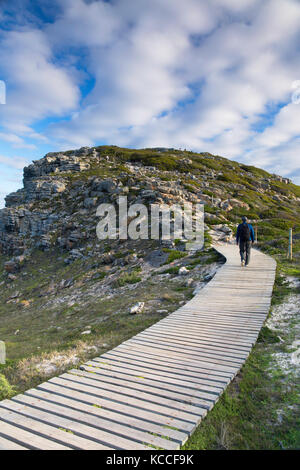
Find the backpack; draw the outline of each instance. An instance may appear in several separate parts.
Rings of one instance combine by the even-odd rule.
[[[242,241],[250,241],[250,229],[248,224],[246,223],[242,223],[244,224],[241,224],[239,233],[241,242]]]

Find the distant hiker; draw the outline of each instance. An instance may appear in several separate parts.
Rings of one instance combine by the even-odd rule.
[[[246,266],[249,264],[250,258],[251,240],[254,244],[255,236],[253,228],[251,224],[247,223],[247,219],[244,215],[242,218],[242,223],[238,227],[236,237],[236,241],[240,248],[241,264],[242,266]]]

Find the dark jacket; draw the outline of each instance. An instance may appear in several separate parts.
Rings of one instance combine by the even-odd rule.
[[[236,242],[239,243],[240,237],[241,228],[243,224],[246,224],[246,223],[247,222],[242,222],[244,223],[239,224],[237,231],[236,238]],[[247,224],[248,225],[250,230],[250,238],[253,243],[255,241],[255,237],[254,230],[251,224]]]

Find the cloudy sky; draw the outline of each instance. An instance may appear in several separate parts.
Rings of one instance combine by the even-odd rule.
[[[46,0],[0,0],[0,78],[6,85],[6,104],[0,104],[0,198],[21,186],[23,166],[48,152],[93,145],[112,144],[137,148],[163,146],[210,152],[266,169],[291,178],[300,185],[300,0]]]

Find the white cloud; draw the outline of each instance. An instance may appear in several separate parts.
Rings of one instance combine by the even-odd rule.
[[[61,66],[55,64],[46,37],[42,31],[34,30],[11,31],[3,35],[0,45],[0,53],[1,71],[7,86],[7,103],[0,108],[0,121],[3,126],[15,126],[23,127],[37,120],[54,115],[61,115],[74,109],[77,104],[79,95],[77,86],[73,82],[69,72]]]
[[[274,123],[263,132],[257,139],[257,143],[266,147],[271,148],[281,145],[290,141],[295,137],[300,136],[300,105],[291,103],[282,108],[278,113],[275,118]]]
[[[12,168],[19,169],[17,170],[21,170],[25,167],[24,166],[28,165],[29,161],[29,160],[19,156],[9,157],[2,155],[0,155],[0,163]]]
[[[300,173],[299,157],[300,151],[300,137],[297,137],[290,142],[284,145],[273,146],[271,149],[267,147],[259,147],[253,150],[249,151],[248,156],[245,157],[245,161],[247,162],[266,169],[272,173],[276,173],[285,176],[295,178],[295,182],[299,181]]]
[[[62,44],[83,47],[88,47],[103,46],[108,44],[114,40],[114,36],[118,31],[122,25],[122,20],[115,12],[111,4],[102,2],[93,2],[87,3],[82,0],[62,0],[59,5],[63,8],[63,14],[59,16],[56,22],[49,25],[45,28],[48,33],[48,37],[53,44],[61,47]]]
[[[2,124],[6,126],[8,136],[17,135],[25,145],[47,139],[57,147],[69,148],[107,141],[113,144],[133,146],[167,146],[206,150],[239,160],[260,164],[279,173],[297,175],[300,127],[300,107],[290,103],[292,82],[300,78],[299,50],[300,38],[300,4],[295,0],[213,0],[209,2],[202,0],[117,0],[113,2],[74,0],[60,0],[57,16],[52,21],[37,28],[32,21],[24,27],[7,33],[3,39],[0,59],[11,86],[8,96],[12,101],[2,110]],[[62,120],[52,123],[43,134],[34,130],[34,122],[53,115],[62,116]],[[89,93],[79,103],[79,85],[91,79],[93,86]],[[267,127],[261,130],[265,118]],[[270,109],[274,116],[268,116]]]
[[[31,143],[26,143],[23,138],[22,138],[15,134],[5,133],[0,132],[0,139],[11,144],[13,148],[15,148],[32,149],[30,150],[36,149],[36,145],[35,145]]]

